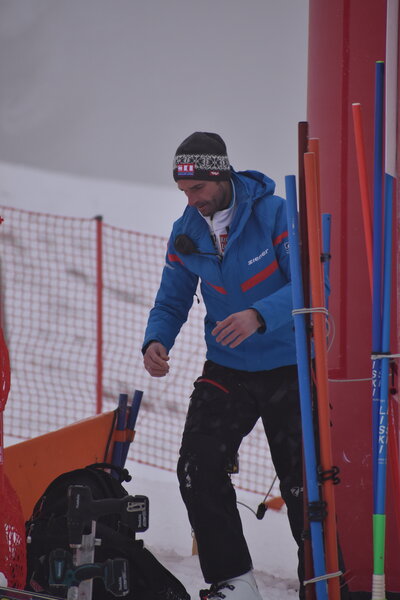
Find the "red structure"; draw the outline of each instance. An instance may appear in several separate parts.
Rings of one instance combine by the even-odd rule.
[[[321,210],[332,214],[331,283],[330,311],[334,318],[336,329],[335,337],[329,356],[330,397],[332,409],[334,464],[340,467],[341,483],[336,489],[339,535],[348,573],[349,586],[352,592],[371,592],[373,564],[372,549],[372,517],[373,507],[371,429],[371,353],[371,298],[365,245],[352,116],[352,103],[359,102],[362,106],[371,199],[373,178],[375,62],[386,59],[386,0],[335,0],[331,2],[310,0],[309,35],[308,118],[310,137],[320,138]],[[400,497],[394,498],[393,487],[388,469],[387,531],[386,538],[386,588],[397,596],[400,592],[400,543],[394,509],[395,502],[400,505]],[[392,353],[398,353],[398,292],[400,288],[398,273],[394,273]],[[399,163],[397,159],[397,198],[395,216],[395,271],[398,263],[399,187]],[[399,429],[398,415],[396,415],[396,433]],[[400,78],[398,72],[396,85],[398,90]],[[397,102],[397,123],[400,110]]]
[[[4,471],[3,432],[3,414],[10,388],[10,365],[8,349],[4,337],[2,328],[0,325],[0,504],[1,508],[0,515],[0,571],[6,578],[9,587],[24,587],[26,579],[26,557],[25,524],[19,498]]]

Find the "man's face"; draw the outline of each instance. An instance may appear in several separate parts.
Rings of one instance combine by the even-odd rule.
[[[211,216],[216,212],[228,207],[230,203],[231,195],[231,191],[230,182],[224,181],[220,181],[192,180],[188,181],[184,180],[178,180],[178,188],[186,194],[188,201],[188,205],[194,207],[204,216]]]

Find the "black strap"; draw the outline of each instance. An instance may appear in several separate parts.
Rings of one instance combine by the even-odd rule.
[[[95,463],[86,466],[86,468],[95,470],[100,469],[104,470],[107,469],[115,471],[118,475],[119,481],[121,483],[125,481],[127,482],[131,481],[132,478],[127,469],[123,467],[117,466],[111,463],[104,462],[100,463]]]

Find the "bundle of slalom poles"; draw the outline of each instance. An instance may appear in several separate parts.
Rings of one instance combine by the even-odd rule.
[[[312,577],[304,581],[306,588],[306,597],[310,597],[312,588],[318,600],[340,600],[340,576],[338,552],[334,487],[339,481],[337,467],[333,467],[330,427],[330,412],[328,387],[327,340],[327,299],[325,295],[325,282],[329,268],[330,215],[321,216],[319,193],[319,145],[317,139],[307,140],[307,123],[299,123],[299,138],[304,140],[299,146],[306,146],[306,151],[301,156],[300,182],[300,233],[297,206],[296,181],[294,176],[285,177],[287,203],[294,320],[303,436],[304,469],[305,473],[304,492],[306,500],[305,521],[311,535]],[[314,429],[314,407],[318,416],[318,447]],[[322,229],[325,237],[322,241]],[[318,406],[313,406],[315,399]]]
[[[130,406],[128,406],[128,395],[122,392],[119,396],[118,406],[116,414],[116,420],[114,436],[114,442],[112,452],[111,463],[116,466],[123,468],[127,458],[130,445],[135,436],[135,427],[143,395],[143,391],[139,390],[135,390],[133,396],[132,401]],[[115,472],[112,475],[117,476]]]
[[[371,217],[361,107],[359,103],[352,104],[353,118],[362,206],[365,240],[372,297],[372,442],[373,468],[373,555],[372,600],[384,600],[386,596],[385,573],[386,507],[386,487],[388,458],[395,496],[400,497],[400,468],[393,414],[393,397],[390,397],[390,368],[395,357],[390,351],[391,321],[393,215],[394,187],[396,172],[396,148],[395,129],[392,125],[396,107],[397,90],[390,85],[390,80],[394,78],[389,67],[385,78],[385,63],[379,60],[375,66],[374,160],[373,199],[373,217]],[[395,510],[397,532],[400,538],[400,506],[396,501]],[[386,112],[384,110],[385,84],[386,82]],[[383,149],[386,141],[385,161],[383,159]],[[391,65],[397,74],[397,66]],[[387,47],[387,57],[391,56]],[[397,38],[393,46],[397,47]],[[397,23],[397,19],[389,19]]]

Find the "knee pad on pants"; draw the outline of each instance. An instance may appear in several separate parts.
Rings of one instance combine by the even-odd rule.
[[[235,455],[230,449],[226,443],[211,436],[197,433],[185,433],[183,437],[178,464],[177,472],[182,494],[189,490],[193,493],[199,491],[203,492],[211,486],[217,485],[222,486],[226,485],[231,486],[230,479],[228,474],[229,468]]]

